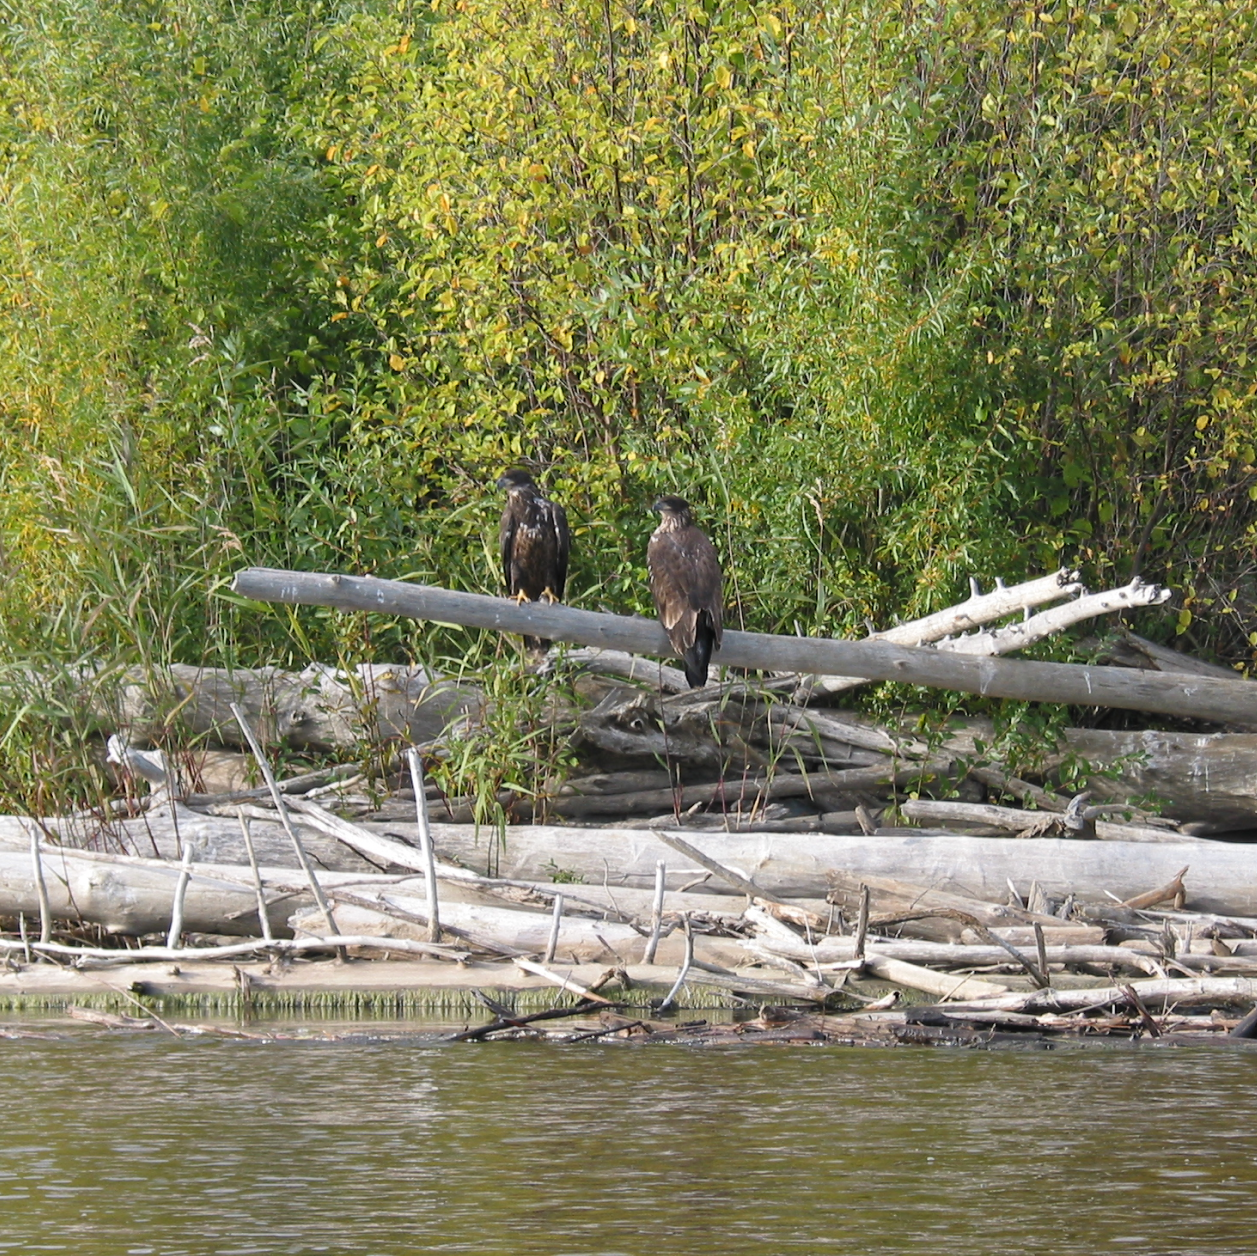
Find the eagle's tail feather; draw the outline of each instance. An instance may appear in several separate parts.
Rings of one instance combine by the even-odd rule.
[[[703,617],[695,626],[695,642],[682,656],[686,678],[691,688],[698,688],[705,685],[708,677],[708,667],[713,648],[714,634],[710,626]]]

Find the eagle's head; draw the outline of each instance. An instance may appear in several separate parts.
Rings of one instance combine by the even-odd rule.
[[[535,485],[530,473],[522,468],[512,468],[501,475],[496,482],[497,487],[508,492],[521,492],[535,489]]]
[[[689,503],[677,496],[671,495],[663,495],[656,499],[651,509],[661,515],[663,523],[675,523],[683,526],[692,523],[692,513]]]

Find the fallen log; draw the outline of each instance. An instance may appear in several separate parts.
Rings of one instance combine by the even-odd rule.
[[[1132,1005],[1131,991],[1147,1005],[1163,1008],[1205,1005],[1250,1004],[1257,1000],[1257,977],[1217,977],[1213,978],[1137,980],[1117,986],[1066,989],[1054,988],[1002,995],[995,998],[948,1005],[944,1010],[952,1014],[967,1010],[994,1010],[1039,1013],[1062,1012]]]
[[[56,919],[98,924],[108,932],[136,936],[165,932],[169,928],[180,866],[152,861],[102,861],[80,856],[77,852],[43,846],[41,856],[51,914]],[[240,877],[202,865],[194,866],[186,886],[183,913],[185,931],[248,935],[259,932],[257,901],[249,869],[239,869]],[[39,919],[39,894],[29,855],[0,849],[0,917],[16,918],[20,915]],[[268,903],[268,919],[277,936],[286,933],[285,920],[292,902]]]
[[[922,966],[965,967],[994,967],[1014,964],[1012,958],[1001,948],[981,944],[957,945],[916,940],[869,937],[868,944],[876,954]],[[1164,971],[1154,958],[1130,949],[1098,945],[1048,945],[1045,958],[1050,965],[1090,964],[1126,967],[1151,975],[1165,976]],[[781,956],[803,963],[814,963],[823,966],[849,964],[855,957],[855,939],[848,937],[825,937],[811,946],[802,940],[757,939],[750,948],[753,952]],[[1237,966],[1251,966],[1252,960],[1238,959]]]
[[[349,747],[382,737],[404,737],[416,744],[437,737],[448,722],[476,702],[476,691],[432,675],[420,667],[386,664],[363,664],[347,670],[314,663],[299,673],[276,668],[228,669],[175,664],[163,669],[135,668],[118,671],[81,670],[52,676],[33,670],[9,673],[5,683],[17,705],[27,689],[46,690],[51,683],[74,689],[70,699],[83,707],[88,721],[100,727],[125,731],[132,741],[156,739],[168,742],[173,721],[189,744],[211,742],[238,747],[245,744],[230,712],[230,703],[239,703],[266,740],[324,749]],[[187,784],[197,790],[198,751],[186,754]]]
[[[977,804],[939,800],[913,799],[899,805],[898,810],[906,817],[916,821],[952,824],[974,824],[995,826],[1024,837],[1037,836],[1050,832],[1058,835],[1061,816],[1053,812],[1032,812],[986,804]],[[1200,843],[1208,840],[1185,835],[1172,828],[1157,828],[1099,821],[1095,821],[1095,839],[1108,841]]]
[[[1092,666],[1016,661],[897,646],[877,641],[851,642],[747,633],[726,631],[718,662],[726,666],[860,677],[973,692],[992,697],[1144,710],[1217,721],[1257,722],[1257,694],[1244,684],[1202,677],[1129,671]],[[428,619],[662,657],[673,656],[666,635],[657,621],[585,611],[559,604],[517,604],[510,600],[368,577],[251,568],[238,572],[231,588],[240,596],[284,604],[310,604]]]
[[[465,943],[502,956],[540,956],[546,951],[551,921],[547,915],[502,907],[442,901],[441,918],[444,932]],[[336,922],[345,934],[420,941],[426,938],[427,916],[425,900],[386,888],[371,888],[354,895],[355,902],[344,902],[345,894],[331,891]],[[599,962],[624,966],[638,961],[645,942],[642,932],[625,924],[573,915],[562,919],[556,956],[557,964]],[[736,940],[713,937],[695,937],[700,957],[715,964],[743,963],[746,952]],[[320,914],[307,910],[294,914],[288,921],[296,937],[320,933]],[[660,943],[658,963],[676,963],[681,959],[682,940],[675,934]]]
[[[1007,986],[983,979],[935,972],[930,969],[870,950],[864,956],[863,966],[866,970],[881,979],[947,999],[978,999],[996,997],[1008,990]]]
[[[1005,899],[1011,878],[1027,888],[1034,879],[1053,897],[1129,898],[1170,880],[1185,863],[1191,866],[1187,898],[1192,909],[1242,916],[1257,915],[1257,871],[1248,848],[1219,843],[1176,843],[1082,842],[1047,838],[1013,842],[1001,838],[846,836],[703,833],[681,833],[703,852],[762,889],[784,899],[823,897],[831,882],[911,876],[917,884],[991,903]],[[648,830],[616,828],[581,829],[558,826],[512,826],[505,844],[494,852],[499,876],[541,882],[557,870],[594,884],[625,885],[645,890],[654,885],[656,861],[666,861],[669,887],[690,881],[704,870],[672,852]],[[432,826],[436,850],[446,859],[481,871],[488,856],[488,835],[469,826]],[[721,893],[723,887],[711,881],[707,891]],[[391,828],[409,834],[403,825]]]

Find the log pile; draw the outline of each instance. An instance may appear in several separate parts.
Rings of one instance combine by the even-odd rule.
[[[0,819],[0,950],[7,956],[0,993],[105,982],[162,991],[237,982],[242,998],[292,981],[354,988],[400,964],[403,983],[510,989],[549,983],[577,998],[585,1014],[642,986],[661,1011],[701,991],[764,1008],[757,1023],[693,1034],[702,1041],[870,1041],[975,1045],[1088,1033],[1175,1035],[1185,1011],[1245,1006],[1257,998],[1257,880],[1245,847],[1206,840],[1203,833],[1257,826],[1255,734],[1067,731],[1060,747],[1044,747],[1032,780],[990,756],[991,727],[971,720],[928,734],[815,704],[912,656],[908,677],[997,678],[1005,673],[930,668],[917,655],[991,656],[1088,614],[1161,600],[1164,591],[1136,586],[1074,601],[989,631],[1000,616],[1079,592],[1068,572],[973,598],[946,613],[885,633],[868,654],[837,651],[852,675],[791,670],[689,690],[677,669],[611,650],[559,650],[548,662],[578,698],[558,712],[580,766],[565,778],[540,778],[496,798],[511,824],[498,832],[472,826],[473,799],[448,797],[423,779],[421,756],[411,752],[408,774],[368,782],[348,763],[275,783],[251,726],[295,745],[345,746],[362,737],[368,707],[379,735],[424,744],[429,763],[491,714],[475,691],[408,668],[370,676],[374,697],[362,702],[363,674],[292,681],[273,674],[181,675],[178,703],[221,746],[249,744],[263,783],[191,772],[177,757],[134,747],[160,711],[137,692],[109,752],[120,771],[153,786],[145,805],[62,817]],[[1257,715],[1246,682],[1202,671],[1126,633],[1123,659],[1167,682],[1128,690],[1107,678],[1097,688],[1153,710],[1174,698]],[[481,994],[496,1020],[467,1035],[556,1033],[568,1040],[662,1041],[678,1030],[602,1010],[595,1028],[541,1029]],[[459,615],[546,616],[544,634],[560,638],[572,608],[466,607]],[[383,582],[334,580],[335,597],[401,598]],[[1091,769],[1085,792],[1062,791],[1055,770],[1082,757]],[[1192,1027],[1212,1033],[1235,1022],[1222,1014]],[[1163,815],[1131,797],[1156,791]]]
[[[442,966],[469,987],[509,986],[516,970],[582,998],[632,1000],[635,985],[666,1007],[682,989],[712,991],[745,1003],[846,1010],[856,1017],[814,1033],[815,1022],[789,1020],[763,1040],[872,1041],[996,1045],[992,1033],[1174,1034],[1189,1010],[1246,1006],[1257,997],[1257,887],[1241,848],[1046,841],[1020,844],[958,837],[929,845],[952,849],[950,870],[915,859],[923,878],[916,885],[874,871],[914,864],[904,838],[803,840],[777,835],[689,835],[633,829],[606,831],[580,871],[580,829],[522,830],[499,856],[499,875],[487,877],[472,867],[487,856],[485,837],[460,826],[432,825],[440,901],[440,939],[433,942],[423,855],[403,825],[358,825],[307,802],[290,817],[307,841],[318,831],[387,867],[375,873],[316,870],[322,904],[297,866],[211,864],[71,850],[34,838],[34,859],[13,831],[0,838],[0,909],[18,914],[17,928],[0,942],[9,964],[0,992],[38,989],[44,958],[55,959],[58,990],[77,972],[89,990],[112,972],[164,966],[184,988],[213,969],[260,989],[277,964],[296,973],[335,970],[352,986],[362,979],[333,956],[372,955]],[[1012,888],[973,884],[991,849],[1024,851]],[[602,1036],[656,1041],[676,1031],[624,1022]],[[258,819],[249,826],[257,849],[277,849],[279,839]],[[158,850],[176,840],[171,824],[147,817]],[[1239,1018],[1223,1016],[1199,1025],[1214,1033]],[[910,1005],[924,995],[932,1005],[927,1020]],[[83,939],[87,922],[115,935]],[[1134,877],[1164,878],[1136,892]],[[1184,856],[1197,862],[1167,870]],[[202,839],[215,822],[203,817]],[[182,841],[193,831],[185,814]]]

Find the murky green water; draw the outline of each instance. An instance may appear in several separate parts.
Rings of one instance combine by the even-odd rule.
[[[742,1051],[512,1043],[174,1041],[164,1035],[81,1035],[63,1041],[0,1041],[3,1149],[0,1153],[0,1252],[151,1256],[338,1253],[386,1256],[433,1252],[560,1256],[698,1256],[709,1253],[1045,1253],[1234,1254],[1257,1252],[1257,1054],[1209,1049],[1128,1049],[997,1054],[934,1050],[759,1049]]]

